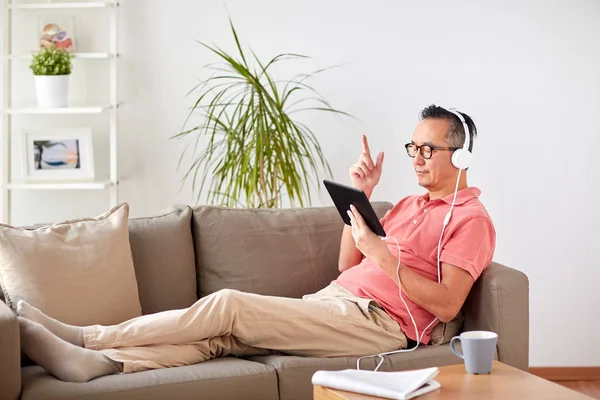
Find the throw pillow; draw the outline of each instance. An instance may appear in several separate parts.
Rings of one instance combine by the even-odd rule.
[[[116,324],[141,315],[141,310],[128,233],[129,206],[124,202],[99,217],[68,221],[34,229],[29,229],[0,224],[0,282],[7,304],[15,311],[18,299],[23,299],[50,316],[65,323],[80,326],[96,324],[107,325]]]

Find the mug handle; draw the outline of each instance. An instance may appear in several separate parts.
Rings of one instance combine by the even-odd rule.
[[[450,344],[451,349],[456,355],[462,359],[464,359],[464,355],[458,351],[455,347],[455,340],[459,340],[460,342],[460,337],[458,336],[456,336],[451,339]]]

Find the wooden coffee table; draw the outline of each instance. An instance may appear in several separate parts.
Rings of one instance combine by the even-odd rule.
[[[443,400],[466,399],[535,399],[588,400],[592,398],[557,384],[499,362],[495,361],[490,375],[475,375],[467,374],[463,364],[439,367],[439,373],[434,379],[441,384],[441,388],[437,390],[415,398],[419,400],[431,400],[436,399]],[[373,400],[378,398],[369,396],[324,388],[320,386],[314,386],[314,400]]]

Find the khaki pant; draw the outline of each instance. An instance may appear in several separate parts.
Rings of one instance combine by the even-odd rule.
[[[151,369],[190,365],[217,357],[231,355],[239,356],[264,355],[276,352],[302,356],[326,357],[343,356],[360,356],[406,348],[407,341],[398,324],[373,300],[357,298],[337,284],[333,283],[317,293],[298,299],[264,296],[225,289],[203,298],[187,309],[173,310],[142,316],[114,326],[89,326],[83,328],[84,347],[102,351],[107,357],[123,363],[125,373]]]

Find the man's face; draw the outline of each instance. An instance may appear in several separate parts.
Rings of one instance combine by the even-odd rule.
[[[451,160],[452,150],[434,150],[430,159],[426,159],[422,156],[420,151],[417,151],[415,156],[412,160],[416,173],[419,185],[431,192],[442,190],[455,184],[456,179],[457,169],[452,165]],[[422,120],[417,126],[413,134],[412,142],[417,146],[428,145],[434,148],[442,147],[445,148],[449,147],[445,140],[446,134],[449,128],[450,122],[444,119],[431,118]]]

